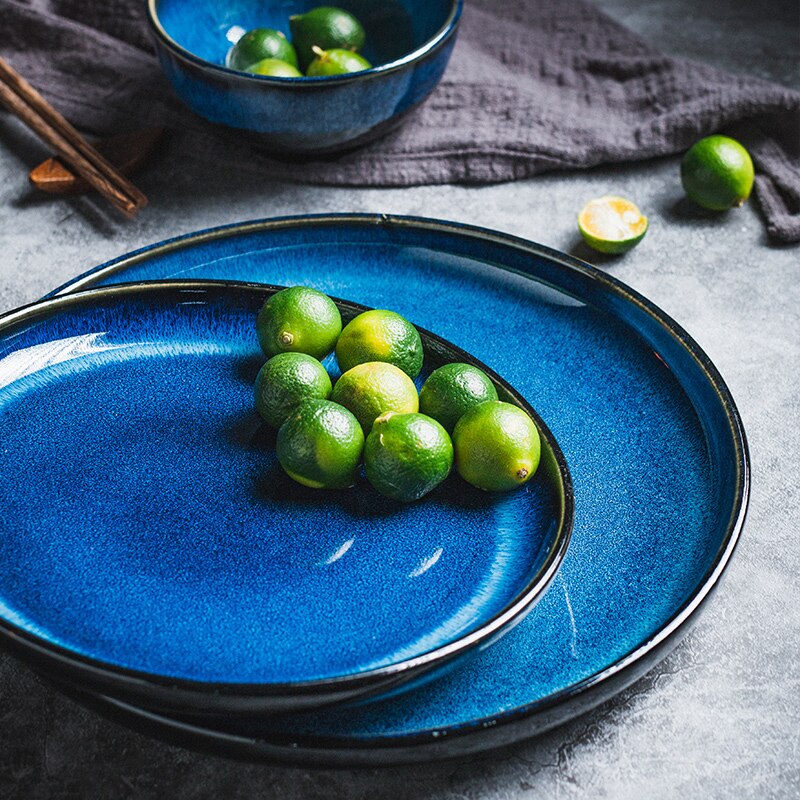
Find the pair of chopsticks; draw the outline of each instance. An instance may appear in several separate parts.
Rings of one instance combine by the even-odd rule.
[[[124,215],[130,218],[148,203],[146,196],[138,189],[81,136],[75,128],[44,99],[34,88],[5,61],[0,58],[0,102],[57,152],[59,157]]]

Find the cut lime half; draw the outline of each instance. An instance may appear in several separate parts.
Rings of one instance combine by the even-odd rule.
[[[648,220],[634,203],[621,197],[613,196],[606,196],[592,200],[585,205],[578,217],[578,227],[586,243],[595,250],[608,254],[620,254],[626,252],[638,244],[646,234],[648,227]]]

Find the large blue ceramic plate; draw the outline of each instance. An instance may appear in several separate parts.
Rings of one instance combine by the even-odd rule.
[[[390,305],[469,351],[504,375],[544,416],[565,453],[574,482],[576,515],[570,550],[552,586],[531,614],[501,641],[441,679],[404,696],[364,706],[289,717],[280,722],[222,723],[193,726],[178,718],[148,714],[113,700],[100,701],[130,721],[181,739],[252,757],[321,763],[390,763],[456,755],[501,745],[546,729],[599,703],[639,677],[675,645],[716,586],[732,554],[744,520],[750,473],[744,433],[732,399],[717,371],[693,340],[658,308],[613,278],[562,253],[494,232],[447,223],[396,217],[347,215],[257,222],[195,234],[126,256],[89,273],[61,290],[141,279],[186,277],[231,278],[288,284],[303,283],[374,306]]]
[[[0,634],[44,668],[92,688],[115,692],[155,707],[194,712],[263,712],[312,707],[392,689],[492,642],[528,611],[553,577],[566,551],[572,520],[572,497],[566,465],[546,426],[520,396],[490,371],[501,397],[521,406],[537,421],[543,441],[541,467],[522,490],[501,494],[485,494],[453,476],[420,501],[406,505],[385,500],[362,478],[354,488],[334,492],[309,490],[286,477],[275,456],[275,431],[262,424],[253,407],[253,380],[263,360],[254,328],[258,311],[276,287],[200,282],[103,288],[37,303],[0,319],[0,508]],[[419,381],[442,363],[471,360],[469,355],[421,329],[425,362]],[[364,309],[337,300],[345,322]]]

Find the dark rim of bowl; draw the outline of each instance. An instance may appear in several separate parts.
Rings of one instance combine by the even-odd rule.
[[[160,21],[156,6],[160,0],[147,0],[147,18],[152,30],[159,40],[176,55],[202,68],[214,71],[238,79],[276,85],[284,88],[347,83],[397,71],[421,59],[438,48],[448,40],[455,31],[462,13],[464,0],[452,0],[450,12],[445,22],[436,34],[414,50],[398,59],[358,72],[329,76],[318,76],[284,77],[260,75],[237,70],[211,62],[196,55],[175,41],[166,31]]]
[[[697,364],[712,387],[724,411],[736,457],[736,492],[717,552],[710,566],[684,601],[660,627],[607,666],[575,683],[525,705],[445,729],[449,739],[466,737],[486,729],[508,726],[596,692],[622,674],[631,673],[668,642],[685,633],[694,617],[718,585],[735,551],[746,519],[751,479],[749,450],[742,420],[729,389],[712,361],[688,333],[676,321],[648,299],[618,279],[586,262],[557,250],[516,236],[468,224],[421,217],[388,214],[340,213],[270,218],[230,224],[183,235],[134,251],[90,270],[51,292],[51,296],[77,291],[97,280],[163,253],[191,247],[195,244],[272,230],[339,225],[419,230],[491,243],[552,262],[569,271],[584,276],[624,302],[631,303],[667,331]],[[366,750],[390,750],[442,742],[441,731],[428,730],[358,743]],[[313,744],[295,737],[297,746],[319,746],[345,750],[354,740],[322,737],[308,737]],[[496,268],[532,279],[528,272],[498,264]]]
[[[117,676],[138,682],[140,686],[234,697],[312,697],[316,695],[379,688],[392,679],[410,678],[422,671],[427,671],[487,642],[518,620],[546,590],[557,572],[567,552],[574,522],[574,495],[571,477],[564,455],[548,426],[524,398],[496,372],[457,346],[420,326],[416,326],[422,337],[454,354],[456,361],[466,361],[479,367],[534,420],[543,443],[550,451],[559,483],[556,488],[560,504],[558,526],[544,561],[537,571],[504,607],[479,626],[445,644],[412,657],[381,667],[328,678],[283,683],[215,682],[176,677],[129,668],[81,654],[24,630],[0,617],[0,635],[4,635],[43,658],[89,670],[97,676]],[[176,281],[145,281],[114,285],[63,295],[53,295],[0,316],[0,335],[8,328],[59,310],[97,300],[112,299],[116,296],[136,298],[146,293],[193,292],[217,293],[228,290],[265,294],[285,287],[236,281]],[[332,297],[337,306],[359,313],[370,308],[361,304]]]

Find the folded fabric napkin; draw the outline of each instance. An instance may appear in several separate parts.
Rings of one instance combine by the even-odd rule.
[[[400,129],[368,147],[333,160],[289,164],[272,159],[191,114],[181,106],[162,77],[150,45],[143,0],[0,0],[0,53],[81,129],[101,133],[160,123],[183,129],[196,156],[264,172],[277,179],[355,186],[397,186],[455,182],[480,183],[520,180],[548,170],[580,168],[682,152],[701,136],[726,128],[750,150],[757,167],[756,191],[770,236],[782,242],[800,241],[800,93],[759,79],[730,74],[703,64],[666,56],[589,4],[575,0],[467,0],[459,40],[445,78],[430,98]]]

